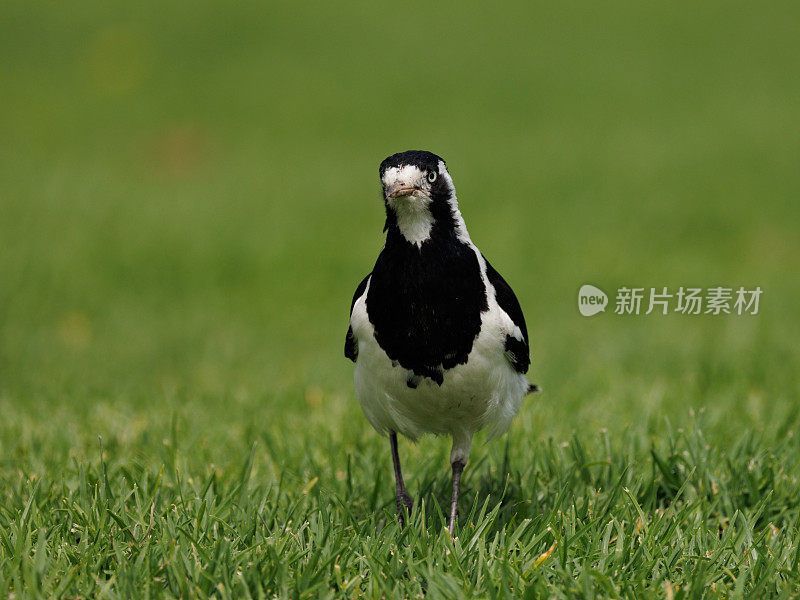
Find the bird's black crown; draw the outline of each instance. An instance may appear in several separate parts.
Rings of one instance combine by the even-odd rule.
[[[407,150],[407,151],[394,154],[388,157],[381,162],[379,170],[381,178],[386,170],[392,167],[400,167],[404,165],[413,165],[417,167],[422,171],[438,171],[438,165],[440,161],[444,163],[444,159],[430,152],[422,150]]]

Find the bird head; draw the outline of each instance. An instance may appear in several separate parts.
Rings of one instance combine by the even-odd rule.
[[[379,170],[387,216],[386,229],[396,229],[408,242],[421,246],[431,235],[435,226],[442,231],[452,231],[464,227],[459,213],[453,183],[444,160],[431,152],[416,150],[410,150],[387,157],[381,164]]]

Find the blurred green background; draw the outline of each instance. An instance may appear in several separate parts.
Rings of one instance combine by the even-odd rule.
[[[796,2],[404,3],[33,2],[6,0],[0,10],[0,403],[4,445],[30,460],[64,461],[62,454],[36,451],[38,441],[60,439],[73,454],[93,453],[98,432],[138,449],[176,413],[196,422],[199,436],[224,436],[237,450],[252,444],[251,424],[315,418],[372,436],[352,394],[352,367],[341,355],[351,295],[381,250],[383,215],[376,170],[384,156],[413,147],[434,151],[447,159],[472,238],[515,289],[528,319],[534,352],[532,379],[546,391],[525,406],[511,439],[567,436],[573,431],[638,429],[653,435],[704,406],[716,439],[751,428],[767,429],[792,417],[798,394],[800,265],[798,160],[800,156],[800,6]],[[612,292],[619,286],[761,286],[764,291],[758,316],[579,316],[575,292],[585,282]]]

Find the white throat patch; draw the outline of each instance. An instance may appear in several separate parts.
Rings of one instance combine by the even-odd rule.
[[[392,199],[390,205],[394,211],[396,217],[398,228],[405,239],[411,243],[419,246],[430,237],[434,220],[429,208],[430,199],[419,195],[409,197]]]

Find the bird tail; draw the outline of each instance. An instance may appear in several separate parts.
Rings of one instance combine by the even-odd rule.
[[[538,393],[542,390],[541,389],[538,385],[533,384],[529,384],[528,391],[527,389],[526,395],[529,394],[533,394]]]

